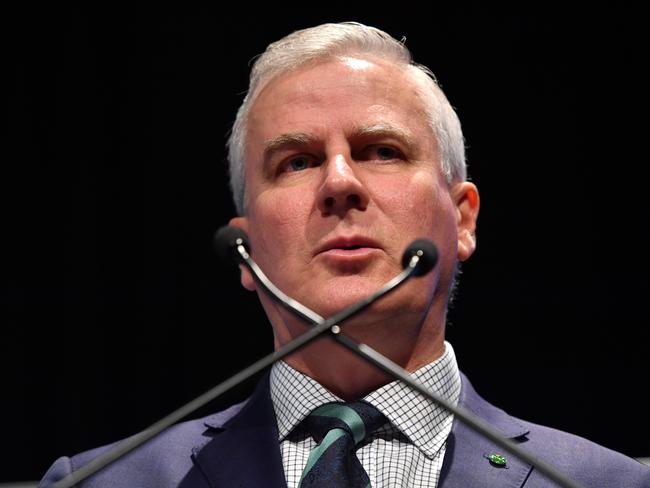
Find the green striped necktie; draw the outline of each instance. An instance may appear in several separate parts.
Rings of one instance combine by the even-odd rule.
[[[374,407],[363,400],[351,403],[331,403],[325,404],[312,411],[304,421],[306,428],[318,444],[311,452],[299,483],[299,488],[333,488],[337,487],[370,488],[370,481],[355,452],[360,443],[371,435],[375,430],[386,422],[386,418]]]

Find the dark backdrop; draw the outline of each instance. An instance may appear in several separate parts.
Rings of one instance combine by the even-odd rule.
[[[582,435],[632,456],[650,456],[647,391],[648,353],[648,269],[643,261],[648,245],[644,134],[635,134],[641,63],[633,22],[638,13],[620,8],[557,9],[546,7],[514,11],[465,6],[374,10],[359,7],[300,10],[242,8],[230,14],[220,8],[151,10],[20,10],[5,15],[9,37],[4,64],[13,83],[8,95],[8,135],[1,166],[2,203],[1,362],[3,397],[0,481],[39,478],[55,457],[107,443],[137,432],[271,350],[271,334],[255,296],[240,289],[236,271],[220,264],[211,250],[212,233],[234,215],[225,174],[225,136],[246,88],[249,61],[270,42],[293,30],[325,21],[357,20],[381,27],[396,37],[405,36],[417,60],[433,69],[464,124],[471,175],[482,193],[478,251],[466,265],[448,330],[462,367],[485,397],[515,415]],[[247,395],[251,381],[195,415],[218,409]]]

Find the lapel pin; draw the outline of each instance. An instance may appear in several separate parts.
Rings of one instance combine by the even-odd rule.
[[[490,462],[491,466],[492,465],[499,468],[507,468],[507,459],[502,455],[493,453],[491,454],[483,456]]]

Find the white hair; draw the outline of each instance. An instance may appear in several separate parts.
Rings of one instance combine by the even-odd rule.
[[[441,170],[448,183],[466,180],[465,146],[459,119],[439,86],[433,74],[427,67],[414,63],[410,52],[402,41],[398,41],[382,30],[354,22],[329,23],[297,31],[269,45],[264,53],[256,59],[251,69],[249,89],[239,109],[227,144],[231,190],[237,212],[242,216],[245,212],[245,157],[248,116],[252,105],[263,88],[275,78],[303,66],[346,55],[369,56],[392,62],[406,70],[416,82],[423,98],[430,126],[440,151],[441,159]]]

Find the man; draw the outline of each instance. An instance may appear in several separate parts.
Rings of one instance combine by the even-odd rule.
[[[410,242],[423,237],[435,242],[441,257],[431,274],[413,280],[342,325],[345,334],[372,347],[413,374],[414,378],[448,401],[468,409],[512,440],[584,486],[650,487],[650,470],[633,460],[578,437],[516,419],[482,400],[458,370],[452,346],[444,340],[446,310],[459,261],[466,261],[475,250],[479,198],[476,186],[466,180],[463,139],[458,118],[427,70],[412,63],[407,48],[380,30],[354,23],[327,24],[294,33],[269,46],[253,67],[249,92],[238,114],[229,143],[231,184],[239,216],[230,221],[249,235],[254,259],[279,289],[326,318],[372,293],[401,271],[402,254]],[[347,479],[343,469],[331,474],[340,453],[330,455],[329,434],[313,434],[313,420],[339,416],[322,412],[363,398],[359,417],[364,421],[377,413],[373,425],[345,461],[361,486],[385,487],[552,486],[535,468],[514,457],[498,455],[502,450],[432,403],[328,338],[322,338],[275,365],[247,402],[206,418],[177,425],[87,480],[82,486],[195,487],[274,486],[358,486],[350,481],[322,484],[320,477]],[[260,290],[247,269],[241,268],[242,286],[256,291],[272,325],[277,348],[306,332],[309,326],[279,306]],[[46,486],[105,451],[107,447],[56,461],[41,483]],[[358,402],[348,406],[357,413]]]

